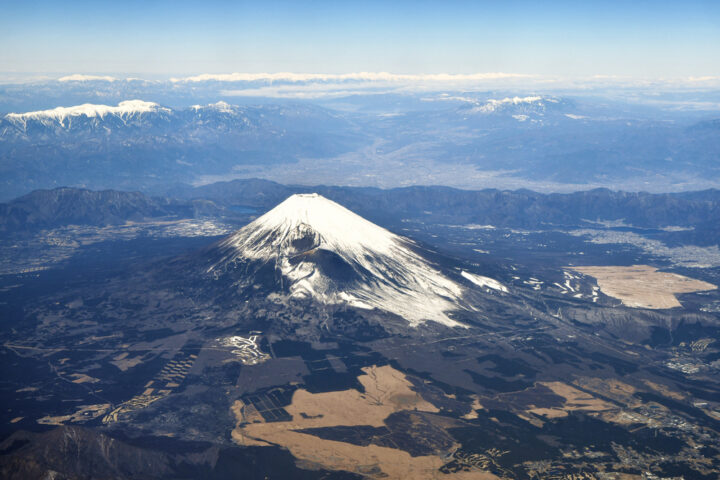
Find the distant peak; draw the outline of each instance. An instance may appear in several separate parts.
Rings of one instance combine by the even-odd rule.
[[[536,106],[541,107],[548,103],[556,104],[560,101],[558,99],[551,97],[547,97],[537,95],[522,97],[517,96],[511,97],[507,97],[500,99],[488,99],[483,103],[473,102],[475,105],[472,110],[473,112],[488,113],[494,112],[506,107]]]
[[[228,113],[234,113],[236,106],[230,104],[222,100],[215,103],[204,105],[193,105],[191,108],[196,111],[207,109]]]

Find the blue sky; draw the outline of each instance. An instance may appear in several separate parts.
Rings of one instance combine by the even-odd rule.
[[[0,1],[0,71],[31,73],[85,73],[132,74],[162,77],[203,73],[249,72],[303,72],[344,73],[363,71],[386,71],[396,73],[455,73],[500,72],[566,76],[615,75],[645,77],[720,76],[720,1],[605,1],[601,2],[565,1],[526,2],[514,1],[411,1],[357,2],[341,1],[263,2],[223,1],[190,2],[176,1]]]

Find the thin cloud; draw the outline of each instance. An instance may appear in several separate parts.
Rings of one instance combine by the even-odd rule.
[[[483,81],[488,80],[533,78],[537,75],[495,72],[468,74],[449,74],[445,73],[433,74],[394,74],[386,72],[361,72],[342,74],[301,73],[279,72],[281,73],[242,73],[220,74],[204,74],[181,78],[171,78],[170,81],[174,83],[189,82],[205,82],[209,81],[228,82],[274,81],[293,82],[327,82],[350,81],[361,81],[374,82],[378,81],[391,82],[438,82],[445,83]]]

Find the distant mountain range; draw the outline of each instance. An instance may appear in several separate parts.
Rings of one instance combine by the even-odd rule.
[[[320,186],[311,187],[289,186],[263,180],[251,179],[217,183],[199,187],[179,186],[165,192],[163,196],[151,197],[137,192],[99,191],[71,188],[40,190],[0,205],[0,231],[21,232],[67,224],[101,225],[168,216],[183,218],[202,216],[230,216],[250,212],[263,213],[293,194],[318,193],[351,209],[369,220],[385,224],[410,219],[439,224],[466,224],[489,225],[500,228],[525,228],[540,229],[560,227],[605,225],[651,229],[682,227],[684,231],[673,232],[677,238],[701,244],[715,244],[720,233],[720,190],[714,190],[669,194],[631,193],[599,189],[568,194],[546,194],[525,190],[493,190],[468,191],[444,187],[413,187],[390,189]]]
[[[9,113],[0,120],[0,132],[4,140],[17,139],[41,143],[51,141],[53,137],[73,137],[79,135],[94,138],[98,136],[109,136],[116,132],[133,133],[150,133],[183,136],[199,142],[201,134],[237,134],[249,130],[268,129],[268,133],[281,133],[293,127],[305,132],[338,123],[343,126],[342,118],[325,109],[303,105],[252,107],[241,107],[222,102],[206,105],[197,105],[184,109],[177,110],[161,106],[156,103],[139,100],[121,101],[117,106],[88,104],[22,113]],[[170,130],[181,129],[176,132]]]
[[[369,219],[398,218],[405,216],[418,217],[434,223],[477,223],[505,227],[540,228],[550,226],[589,224],[598,220],[610,220],[645,228],[695,225],[720,221],[720,190],[662,194],[614,191],[607,189],[597,189],[566,194],[548,194],[525,190],[465,190],[436,186],[412,187],[389,189],[324,186],[305,187],[283,185],[265,180],[251,179],[216,183],[199,187],[176,187],[167,192],[168,196],[183,199],[208,199],[225,206],[249,206],[262,210],[270,207],[293,193],[317,192],[348,207]]]
[[[601,97],[569,97],[535,94],[510,95],[455,92],[372,94],[291,100],[258,98],[255,105],[237,105],[215,100],[203,105],[191,104],[192,96],[175,97],[155,84],[122,82],[99,82],[115,91],[107,97],[146,92],[147,96],[119,100],[117,104],[79,103],[73,106],[6,113],[0,119],[0,200],[7,200],[39,188],[66,186],[148,191],[179,183],[203,183],[231,178],[259,176],[287,183],[320,184],[346,184],[389,187],[432,183],[474,189],[496,186],[507,188],[525,187],[545,191],[571,191],[601,186],[631,190],[670,191],[697,189],[720,186],[720,132],[716,113],[638,105]],[[73,99],[96,82],[65,82],[56,87],[73,89]],[[161,102],[170,98],[184,107]]]

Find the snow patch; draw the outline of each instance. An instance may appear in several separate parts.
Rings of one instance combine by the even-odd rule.
[[[508,289],[503,284],[496,280],[491,278],[469,273],[462,270],[461,276],[465,278],[477,286],[490,288],[495,290],[504,292],[508,294]]]

